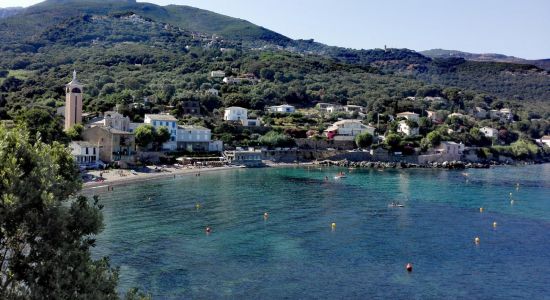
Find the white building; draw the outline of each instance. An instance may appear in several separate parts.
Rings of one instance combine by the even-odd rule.
[[[397,114],[398,119],[399,117],[404,118],[408,120],[418,122],[419,118],[419,115],[417,113],[411,112],[402,112]]]
[[[334,140],[349,141],[353,141],[356,135],[361,134],[359,133],[367,132],[374,136],[375,127],[373,127],[362,124],[360,120],[343,120],[334,123],[331,127],[327,128],[324,132],[328,139]]]
[[[397,132],[405,134],[407,136],[419,135],[419,131],[418,127],[410,127],[406,120],[403,120],[398,123],[398,125]]]
[[[248,119],[247,109],[240,107],[229,107],[225,109],[224,116],[224,120],[227,121],[236,121],[240,122],[243,126],[260,126],[261,124],[259,119]]]
[[[240,107],[229,107],[225,109],[224,116],[224,120],[227,121],[238,121],[247,120],[248,118],[247,111],[248,113],[247,109]]]
[[[130,131],[130,119],[117,112],[108,111],[104,113],[104,116],[97,119],[92,120],[92,123],[88,123],[89,127],[103,126],[112,128],[123,131]]]
[[[489,138],[496,137],[498,133],[498,130],[490,127],[482,127],[481,129],[480,127],[480,132],[484,134],[485,137],[491,137]]]
[[[169,141],[165,142],[162,147],[164,150],[168,150],[173,151],[177,149],[177,120],[174,116],[167,114],[145,114],[144,123],[152,125],[157,131],[161,127],[167,127],[170,133],[170,137]]]
[[[76,163],[81,167],[86,168],[93,168],[97,167],[100,162],[99,157],[99,149],[98,145],[83,141],[72,141],[69,146],[71,150],[71,154],[74,158]]]
[[[450,141],[444,141],[446,142],[441,142],[438,146],[434,148],[435,152],[439,154],[444,154],[452,156],[456,156],[460,157],[463,153],[464,149],[464,144]]]
[[[541,143],[549,147],[550,147],[550,136],[548,135],[544,135],[546,136],[543,136],[540,140]]]
[[[216,71],[211,71],[210,76],[213,78],[224,78],[226,74],[225,73],[224,71],[220,70],[214,70]]]
[[[219,96],[219,91],[217,89],[211,88],[205,91],[206,93],[207,94],[215,96]]]
[[[356,112],[360,113],[365,111],[364,107],[356,105],[346,105],[343,107],[344,111],[352,113],[352,112]]]
[[[291,113],[295,112],[295,107],[291,105],[285,104],[282,105],[269,107],[269,111],[275,113]]]
[[[219,141],[211,141],[211,130],[207,128],[201,126],[183,125],[179,125],[177,129],[177,148],[180,150],[184,150],[190,152],[221,152],[223,149],[223,142]]]

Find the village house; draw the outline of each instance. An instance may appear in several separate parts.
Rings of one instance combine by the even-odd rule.
[[[412,112],[402,112],[397,114],[397,118],[404,118],[411,121],[418,122],[419,118],[419,114]]]
[[[176,143],[177,135],[177,120],[174,116],[167,114],[145,114],[144,123],[152,125],[157,131],[161,127],[167,127],[170,134],[170,139],[162,145],[163,150],[173,151],[177,149],[177,141]]]
[[[492,138],[497,136],[498,132],[498,130],[490,127],[482,127],[481,129],[480,127],[480,132],[486,137]]]
[[[219,96],[219,90],[212,88],[208,89],[204,92],[208,95],[217,96]]]
[[[295,111],[295,107],[291,105],[285,104],[282,105],[274,106],[269,107],[268,110],[273,113],[294,113]]]
[[[80,168],[97,168],[100,163],[99,152],[99,148],[97,144],[93,144],[85,141],[74,141],[69,144],[69,148],[71,149],[71,154]]]
[[[82,136],[83,140],[99,147],[99,159],[102,161],[107,163],[120,161],[129,162],[133,161],[134,156],[136,152],[135,149],[135,138],[133,133],[112,128],[113,127],[98,126],[87,128],[83,131]]]
[[[262,151],[260,150],[250,149],[246,150],[238,149],[234,151],[224,151],[224,157],[227,162],[231,164],[239,165],[254,166],[259,166],[263,165],[262,158]]]
[[[480,107],[476,107],[472,110],[471,114],[477,119],[484,119],[486,118],[488,113],[487,112],[486,110]]]
[[[240,84],[244,83],[257,84],[260,80],[256,78],[254,74],[248,73],[242,75],[238,77],[228,76],[230,77],[224,77],[222,81],[226,84]]]
[[[459,160],[461,155],[463,154],[464,148],[465,150],[464,144],[450,141],[443,141],[445,142],[441,142],[438,146],[434,148],[434,152],[438,154],[443,154],[449,156],[454,158],[448,160]]]
[[[215,71],[211,71],[210,76],[210,77],[215,78],[224,78],[226,75],[224,71],[220,70],[213,70]]]
[[[433,122],[435,123],[439,123],[443,122],[443,119],[439,113],[435,111],[426,111],[427,117],[429,119]]]
[[[508,108],[503,108],[499,110],[494,109],[489,111],[489,115],[491,119],[495,120],[499,120],[501,122],[511,122],[513,119],[513,115],[512,111]]]
[[[464,118],[465,116],[464,114],[458,113],[452,113],[450,114],[449,114],[447,118],[449,119],[454,118]]]
[[[92,121],[86,125],[89,127],[94,127],[98,126],[111,127],[118,130],[125,131],[130,131],[130,121],[129,117],[123,115],[117,112],[112,111],[108,111],[103,114],[103,117],[99,117],[95,119],[91,120]]]
[[[408,124],[408,120],[401,120],[398,124],[397,132],[402,133],[407,136],[411,136],[418,135],[419,133],[419,131],[418,127],[413,127]]]
[[[324,131],[326,136],[329,140],[344,141],[353,141],[358,134],[365,132],[367,132],[373,136],[374,136],[375,128],[371,126],[364,125],[358,120],[342,120],[335,123]]]

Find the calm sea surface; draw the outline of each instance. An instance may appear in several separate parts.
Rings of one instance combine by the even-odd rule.
[[[521,167],[502,167],[485,170],[450,171],[438,170],[349,170],[333,168],[287,168],[239,169],[115,187],[113,192],[95,190],[104,205],[105,230],[98,238],[94,256],[109,256],[113,265],[121,269],[120,292],[136,287],[153,295],[155,299],[281,299],[365,299],[376,298],[399,299],[550,299],[550,164]],[[337,180],[333,178],[338,171],[348,172],[348,178]],[[403,208],[388,207],[394,200],[403,203]],[[405,272],[405,264],[413,263],[413,273]],[[204,233],[207,226],[212,228],[212,234]],[[480,245],[473,243],[476,236],[480,237]],[[269,218],[264,221],[263,212],[269,212]],[[332,221],[336,223],[335,231],[331,229]]]

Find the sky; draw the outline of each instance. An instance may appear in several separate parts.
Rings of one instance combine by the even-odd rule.
[[[361,49],[382,48],[386,45],[393,48],[409,48],[417,51],[438,48],[478,53],[497,53],[530,59],[550,58],[550,0],[384,0],[263,0],[149,0],[148,2],[163,5],[171,4],[188,5],[247,20],[259,25],[295,39],[312,39],[330,45]],[[27,6],[40,2],[39,0],[0,0],[0,7]]]

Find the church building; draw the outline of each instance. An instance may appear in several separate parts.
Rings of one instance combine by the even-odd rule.
[[[83,91],[82,89],[83,87],[78,81],[76,77],[76,71],[73,71],[73,80],[66,85],[66,92],[65,115],[65,124],[64,129],[68,130],[76,124],[82,123]]]

